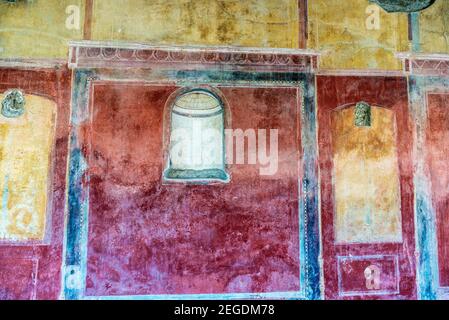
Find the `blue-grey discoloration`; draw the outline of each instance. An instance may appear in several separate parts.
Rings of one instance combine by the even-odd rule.
[[[416,229],[415,233],[416,241],[418,269],[418,294],[420,299],[429,300],[437,299],[439,296],[439,278],[437,236],[436,214],[431,202],[430,178],[426,175],[426,161],[425,136],[428,123],[427,118],[427,92],[436,90],[449,91],[449,78],[429,76],[409,76],[409,94],[411,113],[414,118],[416,129],[416,138],[414,150],[415,156],[415,174],[414,178],[415,192],[415,203]]]
[[[80,276],[79,282],[81,287],[76,287],[68,283],[67,275],[63,274],[64,298],[69,299],[80,299],[84,288],[86,261],[86,251],[85,244],[87,240],[87,222],[88,194],[85,182],[87,165],[83,151],[78,139],[79,136],[78,127],[82,122],[88,119],[89,77],[93,74],[89,71],[84,71],[80,70],[75,72],[74,83],[72,94],[72,107],[71,120],[72,130],[70,134],[70,151],[68,181],[68,200],[67,207],[68,211],[64,256],[64,270],[77,268],[85,272],[75,276]]]
[[[321,295],[320,284],[320,266],[319,262],[320,252],[320,235],[318,194],[319,194],[318,171],[318,150],[316,119],[315,86],[315,76],[310,74],[303,75],[304,90],[302,120],[302,140],[304,172],[303,189],[304,197],[305,201],[303,206],[304,228],[303,234],[304,238],[304,247],[301,247],[301,253],[305,255],[305,259],[301,259],[301,263],[305,264],[304,268],[305,282],[305,295],[307,299],[320,299]]]

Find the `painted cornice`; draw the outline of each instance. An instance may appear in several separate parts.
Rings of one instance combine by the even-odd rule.
[[[403,72],[407,74],[415,75],[434,76],[449,76],[449,54],[431,54],[423,53],[403,52],[401,53],[397,53],[396,56],[403,61]]]
[[[184,69],[207,69],[216,68],[228,70],[242,70],[288,72],[312,72],[318,68],[318,61],[320,53],[312,50],[300,49],[272,48],[202,46],[158,46],[139,43],[87,41],[71,41],[69,45],[69,68],[116,68],[120,69],[127,68],[172,68],[176,67]]]

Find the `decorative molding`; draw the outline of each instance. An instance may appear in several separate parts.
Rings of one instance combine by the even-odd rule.
[[[402,53],[397,53],[396,56],[403,61],[403,71],[407,74],[415,75],[436,76],[449,76],[449,55],[443,54],[420,54],[414,53],[404,52]]]
[[[279,72],[312,72],[318,68],[318,58],[320,54],[314,51],[298,49],[276,49],[233,47],[174,46],[156,46],[134,43],[85,41],[70,42],[69,61],[69,68],[148,68],[193,69],[200,70],[218,68],[222,70],[274,71]]]

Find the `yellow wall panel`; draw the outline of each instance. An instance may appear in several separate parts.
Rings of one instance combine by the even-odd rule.
[[[420,25],[420,39],[421,51],[428,53],[449,53],[449,1],[445,0],[439,0],[434,5],[427,9],[420,12],[420,17],[419,21]]]
[[[399,169],[396,144],[396,129],[394,113],[390,110],[378,107],[372,107],[372,125],[368,127],[359,127],[354,124],[354,118],[355,106],[335,111],[332,117],[332,132],[334,159],[335,203],[335,214],[336,242],[341,243],[400,242],[402,240]]]
[[[223,45],[298,48],[299,28],[298,0],[151,0],[94,0],[92,34],[93,40],[116,40],[146,42],[158,44],[200,45]],[[366,9],[373,5],[367,0],[351,0],[351,4],[336,0],[309,0],[309,34],[308,47],[324,51],[320,66],[326,69],[373,69],[400,70],[401,64],[394,56],[395,52],[409,50],[407,23],[407,14],[389,14],[379,8],[379,29],[368,30],[365,24],[370,14]],[[67,40],[83,39],[85,0],[36,0],[14,3],[0,2],[0,58],[65,58],[67,54]],[[439,0],[430,8],[420,12],[420,43],[422,52],[449,53],[449,1]],[[66,22],[70,15],[66,10],[71,5],[79,8],[79,29],[68,28]]]
[[[308,47],[324,51],[320,64],[323,69],[367,69],[396,70],[401,69],[401,62],[395,58],[394,53],[400,51],[407,51],[409,47],[407,14],[388,14],[380,8],[366,0],[353,0],[349,1],[333,0],[314,0],[309,2],[309,32]],[[372,16],[371,9],[378,9],[378,27],[367,27],[367,20]]]
[[[0,114],[0,240],[19,241],[36,240],[40,241],[44,239],[46,223],[46,217],[48,201],[50,159],[54,136],[56,104],[50,100],[37,96],[25,95],[26,105],[24,114],[18,118],[7,118]],[[0,95],[1,102],[5,95]]]
[[[83,32],[84,0],[37,0],[30,2],[26,2],[10,3],[0,2],[0,58],[65,58],[68,52],[67,41],[73,39],[81,39]],[[68,5],[73,5],[79,7],[79,29],[73,29],[74,23],[66,24],[66,20],[72,17],[72,11],[66,12]],[[71,18],[68,22],[74,22]]]
[[[201,0],[114,0],[114,5],[108,0],[95,0],[93,14],[92,39],[97,40],[117,40],[134,41],[158,44],[202,45],[230,45],[258,47],[277,47],[298,48],[299,29],[298,4],[296,0]]]

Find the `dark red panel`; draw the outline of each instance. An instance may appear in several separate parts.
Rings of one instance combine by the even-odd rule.
[[[407,78],[393,77],[317,76],[318,129],[320,175],[321,183],[321,220],[324,263],[323,267],[325,283],[325,298],[330,299],[355,299],[359,298],[370,299],[416,299],[414,240],[413,179],[413,166],[411,154],[411,148],[413,144],[413,137],[408,110]],[[335,244],[334,227],[334,220],[333,167],[331,125],[331,111],[339,107],[360,102],[364,101],[372,105],[389,108],[395,112],[397,131],[397,143],[400,178],[403,243],[340,244]],[[338,263],[337,256],[398,256],[399,293],[395,294],[348,296],[342,295],[339,290]],[[364,276],[359,271],[359,277]]]
[[[438,258],[439,264],[439,272],[440,286],[445,287],[449,287],[449,188],[449,147],[448,143],[449,139],[449,93],[444,94],[429,94],[427,98],[428,106],[428,111],[427,144],[428,151],[427,156],[431,181],[432,195],[433,205],[437,215]]]
[[[161,180],[163,165],[163,124],[165,103],[177,87],[115,84],[96,84],[94,91],[92,128],[86,127],[86,136],[90,136],[90,199],[87,295],[195,294],[206,293],[269,292],[299,290],[299,267],[298,184],[300,143],[298,90],[289,88],[220,88],[227,102],[228,126],[234,128],[279,129],[279,171],[273,176],[261,177],[255,165],[232,165],[229,169],[231,180],[230,184],[197,185],[163,184]]]
[[[382,295],[388,294],[399,294],[399,278],[397,256],[338,256],[339,295],[344,296]]]
[[[37,260],[27,259],[8,259],[4,260],[0,260],[0,300],[30,300],[35,298],[36,290]]]

